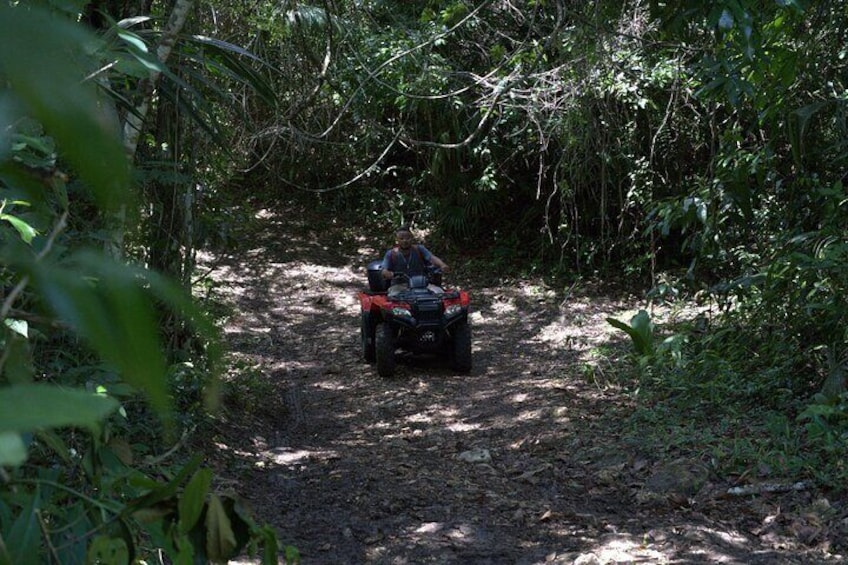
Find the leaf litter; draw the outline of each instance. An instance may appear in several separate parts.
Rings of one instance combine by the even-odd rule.
[[[470,375],[456,375],[440,359],[400,357],[397,375],[388,381],[360,359],[357,292],[366,286],[365,265],[383,252],[380,242],[340,244],[337,235],[315,228],[316,222],[296,223],[267,213],[270,229],[244,240],[254,247],[221,263],[214,273],[214,297],[232,308],[225,325],[232,365],[210,457],[260,521],[276,527],[282,543],[297,546],[304,563],[334,564],[469,563],[559,564],[590,563],[834,563],[844,561],[848,511],[812,488],[727,495],[733,483],[711,475],[700,461],[663,460],[665,453],[645,452],[621,439],[634,400],[614,377],[616,363],[625,363],[626,345],[605,320],[609,317],[626,319],[643,306],[637,296],[590,283],[556,292],[537,280],[489,286],[464,273],[458,256],[450,282],[469,289],[473,301],[474,367]]]

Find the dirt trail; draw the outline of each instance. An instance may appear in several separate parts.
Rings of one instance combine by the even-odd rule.
[[[396,378],[385,380],[359,358],[357,291],[365,286],[364,265],[380,254],[380,242],[345,240],[323,229],[293,228],[290,217],[263,217],[269,235],[252,238],[248,250],[216,271],[217,293],[235,308],[225,328],[234,364],[232,387],[216,439],[225,473],[252,507],[259,520],[277,526],[282,542],[297,546],[305,564],[378,564],[693,563],[826,563],[823,553],[768,525],[779,522],[781,497],[743,501],[714,495],[728,486],[707,475],[690,498],[676,495],[641,496],[664,463],[624,441],[621,426],[630,404],[624,391],[606,382],[601,351],[622,347],[604,318],[611,316],[627,319],[639,305],[636,299],[602,297],[579,287],[565,297],[528,282],[506,287],[481,288],[464,281],[461,266],[452,278],[471,290],[474,309],[474,368],[470,375],[458,375],[438,361],[400,361]]]

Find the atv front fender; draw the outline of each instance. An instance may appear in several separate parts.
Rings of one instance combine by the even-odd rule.
[[[363,293],[359,293],[360,306],[362,312],[370,312],[372,308],[373,296]]]
[[[468,320],[468,314],[467,310],[461,314],[454,316],[449,319],[447,319],[444,325],[445,329],[448,329],[453,327],[459,323],[466,323]]]

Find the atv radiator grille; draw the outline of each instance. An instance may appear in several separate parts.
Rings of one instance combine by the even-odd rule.
[[[430,303],[426,302],[424,303],[418,303],[417,307],[418,313],[417,317],[419,321],[439,321],[441,318],[441,302],[434,302]]]

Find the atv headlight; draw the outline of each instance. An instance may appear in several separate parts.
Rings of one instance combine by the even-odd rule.
[[[400,307],[395,307],[391,309],[394,316],[403,317],[411,317],[412,313],[408,309]]]
[[[445,310],[445,316],[450,317],[458,314],[462,312],[462,306],[459,304],[452,304],[447,306]]]

